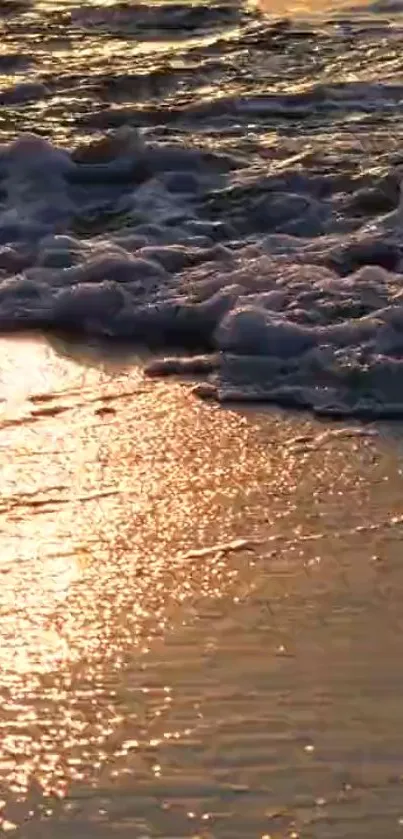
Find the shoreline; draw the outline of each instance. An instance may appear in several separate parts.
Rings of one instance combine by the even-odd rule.
[[[324,817],[347,837],[378,835],[381,824],[391,837],[397,834],[402,790],[390,780],[400,736],[396,681],[402,649],[400,639],[402,449],[387,428],[328,423],[276,410],[230,409],[198,401],[184,383],[145,378],[139,367],[98,358],[96,366],[60,356],[44,340],[1,340],[1,393],[0,456],[2,467],[1,522],[3,536],[0,641],[2,729],[10,747],[1,768],[3,830],[20,829],[28,839],[78,835],[110,836],[117,828],[125,838],[146,829],[149,835],[202,836],[206,820],[214,837],[250,836],[295,830],[306,836],[322,836]],[[372,805],[374,797],[383,802],[378,817]],[[355,833],[358,813],[362,813],[362,834]]]

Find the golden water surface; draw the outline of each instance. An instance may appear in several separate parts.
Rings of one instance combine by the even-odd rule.
[[[33,339],[0,341],[0,832],[25,839],[374,839],[401,837],[403,829],[402,624],[403,579],[402,558],[403,491],[401,430],[324,424],[278,412],[225,409],[198,401],[188,383],[149,380],[134,359],[103,360],[99,353]],[[91,19],[84,33],[58,19],[41,31],[41,15],[73,3],[32,3],[32,15],[5,17],[0,54],[33,55],[37,65],[0,77],[1,87],[38,75],[50,87],[48,99],[0,113],[1,140],[39,126],[44,136],[63,140],[76,132],[75,116],[93,111],[91,76],[123,72],[145,44],[110,36],[101,19],[93,37]],[[336,11],[347,3],[262,0],[269,13]],[[400,72],[401,57],[393,55],[387,73]],[[353,73],[372,75],[363,61]],[[338,80],[337,62],[326,70]]]
[[[401,689],[403,572],[401,568],[402,480],[399,439],[378,436],[376,429],[321,425],[281,414],[223,409],[198,402],[187,385],[146,380],[137,364],[101,360],[88,350],[80,361],[66,347],[38,341],[2,340],[0,360],[1,557],[0,562],[0,767],[2,831],[25,837],[197,837],[221,839],[263,837],[393,837],[401,835],[403,816]]]

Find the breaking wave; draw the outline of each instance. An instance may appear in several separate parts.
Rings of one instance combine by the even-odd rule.
[[[265,400],[330,414],[351,414],[371,417],[403,414],[403,280],[402,245],[403,206],[399,196],[399,171],[352,182],[350,192],[342,191],[325,176],[306,177],[290,165],[271,175],[256,171],[254,179],[242,156],[161,143],[146,143],[137,130],[126,128],[71,153],[29,133],[0,149],[0,328],[4,331],[34,328],[131,341],[157,351],[148,373],[155,375],[184,374],[201,378],[195,390],[202,396],[221,400]]]

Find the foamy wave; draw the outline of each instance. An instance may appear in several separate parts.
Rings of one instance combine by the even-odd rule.
[[[190,149],[145,144],[137,132],[126,129],[82,155],[57,148],[30,134],[1,149],[0,164],[2,199],[0,210],[0,325],[3,330],[36,327],[128,340],[161,350],[172,346],[179,354],[150,366],[152,374],[191,373],[204,378],[199,394],[222,400],[259,399],[306,407],[322,412],[379,415],[403,412],[400,383],[403,360],[402,202],[390,213],[348,224],[329,198],[279,190],[279,180],[269,181],[263,196],[251,182],[237,187],[242,175],[236,160]],[[198,350],[208,355],[188,356]]]

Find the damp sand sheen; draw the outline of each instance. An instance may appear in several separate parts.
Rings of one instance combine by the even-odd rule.
[[[21,839],[197,839],[395,839],[403,830],[403,754],[401,698],[403,324],[402,201],[403,8],[398,3],[312,4],[144,4],[23,2],[0,9],[0,533],[0,830]]]

